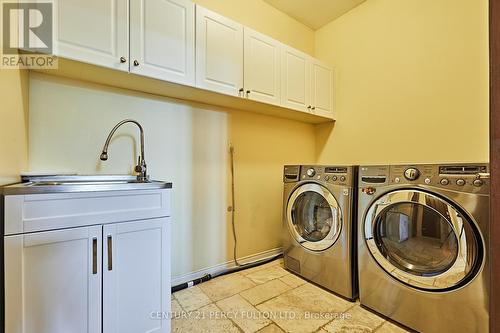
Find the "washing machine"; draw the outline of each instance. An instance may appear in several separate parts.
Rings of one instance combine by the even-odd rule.
[[[357,297],[356,282],[354,235],[356,229],[354,215],[356,168],[352,166],[289,165],[284,167],[284,199],[283,203],[284,237],[283,244],[285,268],[308,280],[345,298],[352,300]]]
[[[414,330],[421,332],[462,332],[488,332],[489,310],[488,294],[489,290],[488,245],[489,229],[489,164],[473,164],[363,166],[359,167],[358,200],[358,247],[359,295],[361,304]]]

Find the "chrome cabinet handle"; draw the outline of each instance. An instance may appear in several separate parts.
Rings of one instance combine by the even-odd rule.
[[[244,88],[240,88],[238,91],[238,96],[241,97],[243,96],[241,96],[244,91]]]
[[[121,63],[125,63],[126,62],[126,58],[122,56],[121,58],[120,56],[120,61]]]
[[[97,239],[95,236],[92,240],[92,274],[97,274]]]
[[[134,60],[133,64],[135,65],[133,66],[139,66],[139,64],[138,60]]]
[[[252,92],[250,90],[246,90],[246,97],[248,98],[250,93]]]
[[[107,266],[108,271],[111,271],[112,269],[112,237],[113,236],[109,235],[107,237],[107,250],[108,258],[107,257],[108,264],[108,268]]]

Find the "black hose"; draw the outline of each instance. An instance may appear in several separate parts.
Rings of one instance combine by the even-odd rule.
[[[250,268],[262,265],[273,261],[283,256],[284,255],[280,254],[273,257],[246,264],[245,264],[231,268],[212,274],[212,278],[213,278],[225,275],[244,270]]]
[[[208,274],[200,278],[174,286],[171,287],[171,292],[173,293],[201,283],[204,282],[208,281],[213,278],[211,274]]]
[[[226,269],[212,274],[208,274],[200,278],[171,287],[171,292],[173,293],[193,286],[210,280],[217,277],[229,274],[258,266],[271,262],[283,256],[284,255],[280,254],[273,257],[246,264],[232,268]]]

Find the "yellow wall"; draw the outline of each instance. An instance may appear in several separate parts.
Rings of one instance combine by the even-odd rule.
[[[18,181],[20,172],[27,169],[28,153],[28,147],[27,143],[28,137],[27,131],[28,115],[28,75],[27,71],[15,69],[0,69],[0,174],[0,185],[8,184]],[[2,48],[2,38],[0,38],[0,51]],[[1,7],[6,0],[0,0]]]
[[[316,32],[316,56],[334,65],[336,70],[335,81],[335,101],[338,119],[335,125],[319,126],[317,139],[318,158],[320,163],[396,163],[488,161],[488,0],[407,0],[403,1],[383,0],[369,0]]]
[[[193,0],[193,2],[234,20],[242,24],[274,38],[282,42],[309,54],[314,55],[314,31],[306,26],[261,0]]]
[[[27,169],[28,155],[28,146],[27,142],[28,138],[27,128],[28,120],[28,93],[29,89],[28,82],[28,72],[24,70],[12,69],[0,69],[0,185],[12,183],[19,181],[19,173]],[[0,54],[2,49],[2,38],[0,38]],[[0,0],[0,5],[2,7],[5,0]]]
[[[8,70],[0,70],[0,102],[1,100],[0,112],[0,185],[11,183],[18,181],[20,172],[27,169],[27,163],[28,155],[27,144],[28,88],[28,75],[26,71],[10,69]]]

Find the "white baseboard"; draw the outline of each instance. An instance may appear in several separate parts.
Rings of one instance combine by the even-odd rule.
[[[195,279],[200,278],[208,274],[212,274],[223,270],[232,268],[236,267],[236,266],[233,260],[220,264],[202,269],[175,277],[172,277],[171,282],[172,286],[178,285],[187,282],[191,281]],[[242,257],[237,260],[242,264],[248,263],[260,260],[268,259],[278,255],[282,253],[282,249],[283,248],[279,247],[248,256]]]

